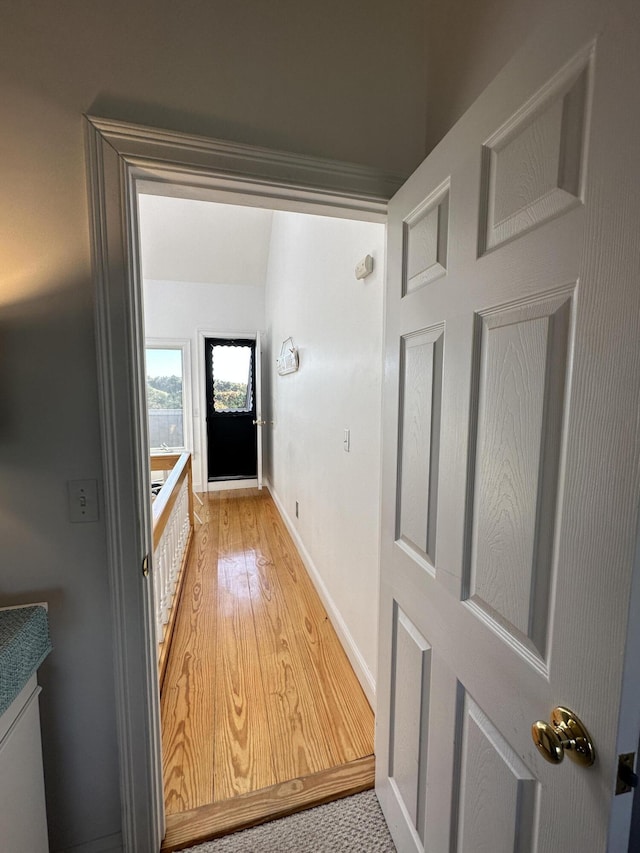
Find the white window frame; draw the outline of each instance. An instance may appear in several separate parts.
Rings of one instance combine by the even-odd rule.
[[[167,338],[145,337],[145,361],[147,349],[171,349],[182,350],[182,375],[183,432],[184,446],[171,446],[165,452],[189,451],[194,454],[192,390],[191,353],[191,340],[183,338]],[[164,449],[151,447],[149,435],[149,425],[148,404],[145,408],[147,437],[150,452],[158,452]]]

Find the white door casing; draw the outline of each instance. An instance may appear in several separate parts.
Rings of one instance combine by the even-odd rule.
[[[137,211],[138,191],[381,222],[385,220],[387,200],[402,181],[377,170],[89,116],[85,123],[94,280],[96,291],[96,327],[104,480],[105,516],[112,612],[123,841],[125,852],[158,851],[164,831],[164,822],[155,633],[150,588],[141,571],[142,557],[151,551],[151,523],[147,443],[140,415],[144,408],[144,339]]]
[[[376,749],[378,794],[399,850],[441,853],[623,853],[632,797],[613,799],[618,752],[637,750],[639,696],[632,689],[621,706],[629,602],[636,550],[639,498],[638,429],[640,358],[640,212],[639,19],[631,3],[566,3],[537,32],[389,203],[383,454],[383,518]],[[590,730],[598,756],[593,767],[546,763],[532,742],[530,727],[560,704],[573,708]]]

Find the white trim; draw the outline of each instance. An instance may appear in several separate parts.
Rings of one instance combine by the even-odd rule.
[[[224,480],[212,481],[207,484],[207,491],[212,492],[244,489],[249,488],[258,488],[258,482],[257,478],[248,478],[244,479]]]
[[[265,477],[264,484],[270,493],[277,507],[294,542],[341,643],[367,698],[370,705],[375,713],[376,703],[376,685],[375,680],[362,655],[337,606],[325,584],[323,579],[296,528],[272,484]]]
[[[95,840],[59,850],[58,853],[122,853],[123,850],[121,833],[116,833],[111,835],[102,837]]]
[[[192,393],[191,341],[187,338],[161,338],[145,336],[145,349],[180,349],[182,353],[182,377],[183,387],[182,391],[183,413],[183,436],[185,440],[183,447],[172,447],[166,452],[190,451],[193,457],[194,451],[193,412]],[[158,452],[159,448],[149,448]]]
[[[237,203],[261,206],[260,199],[266,200],[265,207],[335,215],[384,222],[386,217],[386,203],[404,181],[405,177],[354,164],[295,154],[92,116],[85,116],[96,133],[139,173],[141,192],[179,197],[213,199],[212,193],[222,193],[227,203]]]
[[[128,852],[159,849],[164,830],[158,689],[155,668],[155,633],[150,584],[146,584],[137,570],[145,553],[151,553],[148,474],[143,478],[141,464],[149,449],[140,447],[139,354],[144,335],[134,322],[141,286],[138,273],[136,246],[129,243],[137,230],[135,207],[131,198],[131,176],[119,154],[88,121],[86,138],[93,269],[96,293],[95,310],[99,400],[102,437],[106,538],[113,628],[114,680],[122,812],[123,847]]]
[[[22,604],[13,605],[0,607],[0,612],[16,609],[21,609],[29,607],[43,607],[48,613],[48,602],[30,602]]]
[[[181,193],[193,198],[222,194],[231,203],[247,198],[251,204],[370,221],[385,221],[388,200],[402,180],[367,168],[277,152],[87,116],[85,124],[93,270],[96,292],[95,313],[100,415],[102,430],[106,537],[112,613],[115,690],[122,811],[122,843],[126,853],[158,850],[164,829],[158,684],[155,669],[155,630],[150,589],[140,570],[142,557],[152,551],[147,438],[139,418],[144,404],[144,338],[137,202],[137,192]]]
[[[630,593],[622,687],[618,725],[617,754],[634,753],[638,750],[638,743],[640,728],[640,622],[637,617],[640,612],[640,525],[636,533],[636,544]],[[613,851],[626,849],[631,834],[638,834],[637,821],[633,817],[635,806],[629,809],[625,796],[613,797],[612,814],[609,829],[608,850]],[[638,795],[636,789],[633,793],[634,798]]]

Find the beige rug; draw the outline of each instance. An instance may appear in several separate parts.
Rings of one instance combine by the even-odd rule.
[[[395,848],[374,791],[367,791],[224,837],[189,848],[187,853],[395,853]]]

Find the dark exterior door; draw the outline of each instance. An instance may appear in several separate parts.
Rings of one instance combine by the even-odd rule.
[[[205,367],[207,402],[207,427],[208,481],[255,478],[257,474],[256,399],[256,375],[255,340],[207,338],[205,342]]]

